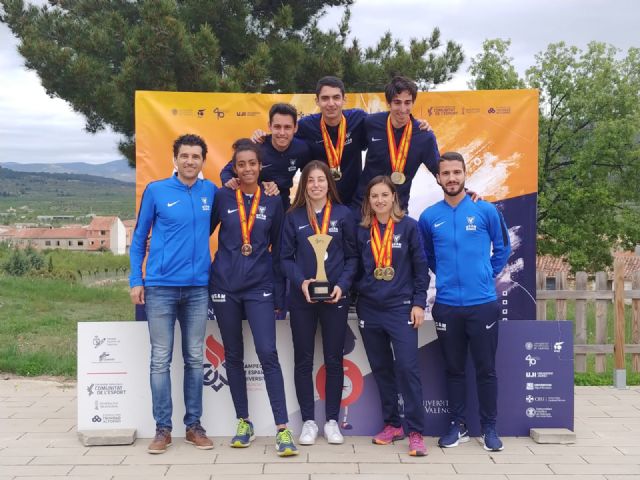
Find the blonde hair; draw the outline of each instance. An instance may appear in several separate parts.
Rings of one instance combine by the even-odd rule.
[[[390,214],[390,218],[396,223],[400,221],[405,216],[405,212],[401,209],[398,198],[397,191],[395,185],[391,180],[389,176],[383,175],[379,175],[372,179],[367,186],[366,192],[362,201],[362,219],[360,225],[367,228],[371,227],[373,218],[375,214],[371,208],[370,199],[369,199],[371,190],[375,185],[382,184],[386,185],[393,194],[392,207]]]

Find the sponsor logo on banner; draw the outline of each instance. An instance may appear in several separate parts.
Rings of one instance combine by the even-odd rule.
[[[552,418],[552,407],[542,407],[536,408],[532,407],[528,407],[525,411],[526,416],[530,418]]]
[[[481,111],[481,109],[476,107],[468,108],[470,107],[464,107],[463,105],[461,113],[464,115],[467,114],[479,114]]]
[[[95,335],[92,340],[93,345],[95,349],[103,345],[106,347],[117,347],[120,343],[120,339],[116,337],[102,337]]]
[[[537,383],[527,382],[526,385],[526,390],[551,390],[552,388],[552,384],[544,383]]]
[[[529,354],[525,356],[524,360],[527,362],[529,367],[536,365],[538,360],[541,358],[532,356]]]
[[[555,342],[553,348],[554,353],[560,353],[562,350],[564,342],[562,341],[558,341],[560,342]]]
[[[527,351],[535,350],[546,351],[551,350],[551,344],[548,342],[525,342],[524,346]],[[565,342],[556,342],[560,344],[559,348],[562,349],[562,344]]]
[[[190,109],[182,109],[172,108],[171,111],[172,115],[177,116],[193,116],[193,111]]]
[[[116,409],[119,407],[119,403],[115,401],[105,401],[95,400],[94,405],[94,409],[97,411],[107,409]]]
[[[98,415],[93,416],[91,420],[93,423],[97,423],[114,424],[121,423],[121,414],[103,414],[102,416]]]
[[[93,341],[94,348],[97,348],[103,344],[106,340],[106,338],[100,338],[98,335],[94,336]]]
[[[108,395],[122,395],[126,394],[126,390],[122,383],[92,383],[86,388],[89,398],[93,395],[101,396]]]
[[[209,363],[204,363],[204,385],[210,387],[216,392],[217,392],[226,385],[228,385],[228,381],[226,377],[226,369],[224,365],[225,358],[223,345],[214,338],[213,335],[209,335],[205,341],[205,358]]]
[[[554,375],[554,372],[550,371],[542,371],[538,372],[525,372],[525,378],[545,378],[550,377]]]
[[[510,106],[501,106],[497,107],[490,107],[487,111],[487,113],[492,114],[510,114],[511,112]]]
[[[213,110],[214,115],[215,115],[217,120],[219,120],[225,117],[225,112],[218,107],[215,107]]]
[[[252,117],[259,116],[260,114],[260,112],[256,111],[237,111],[236,114],[236,116],[241,117]]]
[[[197,115],[199,118],[203,118],[205,114],[205,109],[198,109],[197,111]]]
[[[448,400],[440,399],[431,399],[429,400],[423,400],[423,406],[426,413],[432,414],[436,414],[440,415],[444,414],[448,415],[449,413],[448,404]]]
[[[458,115],[456,106],[450,105],[445,106],[432,106],[428,108],[428,116],[449,116]]]
[[[247,385],[247,390],[259,390],[264,388],[264,374],[260,363],[250,363],[244,364],[245,374]]]

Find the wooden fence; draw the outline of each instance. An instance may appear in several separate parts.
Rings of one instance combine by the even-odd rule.
[[[585,272],[576,272],[574,289],[570,289],[566,273],[561,273],[555,276],[555,290],[547,289],[547,277],[541,272],[537,272],[537,320],[547,320],[547,302],[555,301],[555,320],[567,320],[567,301],[575,301],[575,326],[574,347],[576,372],[587,372],[587,354],[595,354],[595,372],[606,372],[607,354],[614,354],[614,369],[625,370],[625,354],[632,354],[631,370],[635,372],[640,372],[640,272],[636,272],[632,278],[631,289],[625,289],[622,261],[616,260],[614,267],[614,278],[611,289],[608,285],[608,278],[605,272],[595,273],[595,281],[591,281]],[[595,315],[593,343],[588,342],[587,302],[595,302]],[[628,344],[625,336],[625,303],[631,304],[631,337]],[[613,303],[613,343],[608,343],[608,308]]]

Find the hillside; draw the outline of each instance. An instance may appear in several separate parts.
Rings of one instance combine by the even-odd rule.
[[[62,173],[88,175],[110,178],[126,182],[135,182],[135,170],[129,167],[126,160],[117,160],[101,164],[91,164],[82,162],[62,163],[54,163],[50,164],[44,163],[37,163],[25,164],[13,162],[0,162],[0,167],[7,168],[16,171],[27,172]]]
[[[38,215],[67,215],[78,217],[92,213],[98,215],[117,215],[122,219],[135,218],[135,184],[91,175],[38,173],[20,172],[0,167],[0,222],[5,224],[9,223],[34,221]]]

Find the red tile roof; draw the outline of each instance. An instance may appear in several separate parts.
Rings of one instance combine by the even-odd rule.
[[[542,256],[537,256],[536,261],[536,270],[544,272],[548,276],[554,276],[559,273],[563,272],[570,273],[570,266],[563,259],[546,255]],[[640,256],[636,256],[634,252],[614,252],[614,259],[618,258],[622,259],[624,266],[624,277],[626,280],[630,280],[635,272],[640,272]],[[609,278],[613,278],[613,269],[607,271]]]
[[[110,230],[113,224],[117,219],[117,217],[113,216],[104,217],[103,215],[99,217],[94,217],[91,222],[87,228],[90,230]]]

